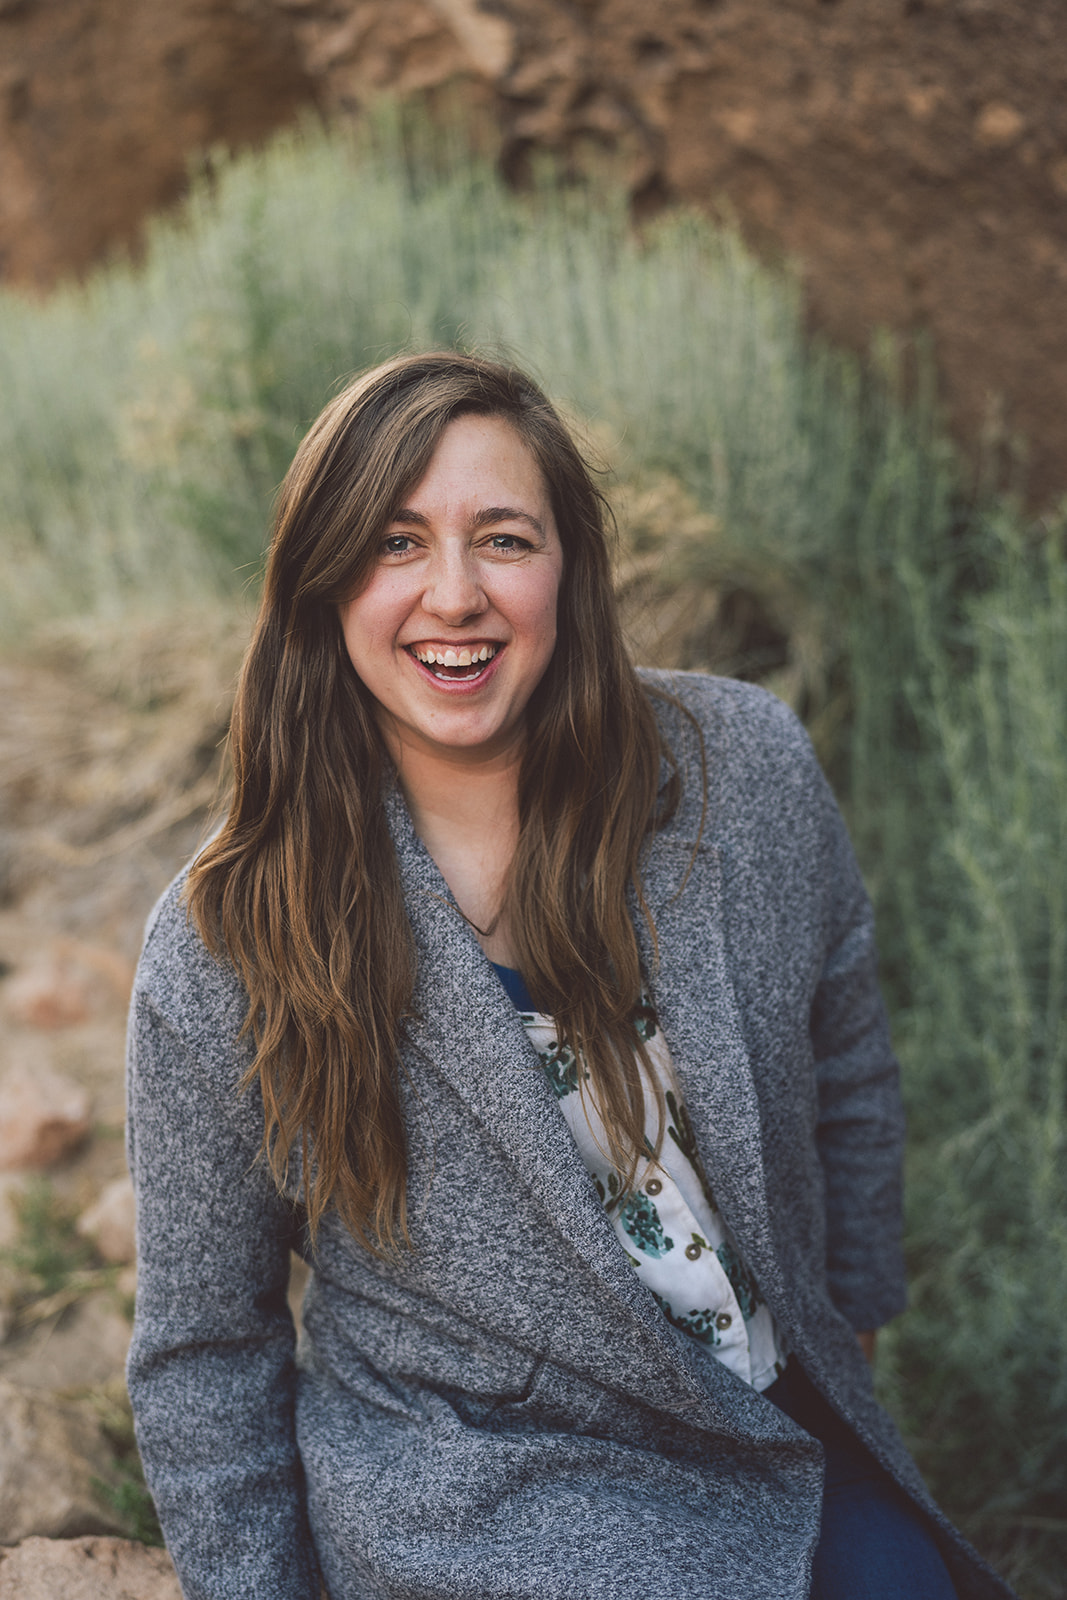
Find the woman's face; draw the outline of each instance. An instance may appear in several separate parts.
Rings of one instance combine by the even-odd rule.
[[[385,532],[372,572],[360,592],[339,608],[346,646],[355,671],[376,700],[380,726],[398,765],[406,753],[471,764],[511,752],[522,743],[526,705],[548,666],[555,645],[557,599],[563,568],[563,553],[542,473],[512,424],[498,417],[462,416],[446,426],[424,476]]]

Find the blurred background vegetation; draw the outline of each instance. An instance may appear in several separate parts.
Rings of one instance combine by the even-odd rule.
[[[878,1381],[939,1501],[1029,1600],[1060,1594],[1067,1521],[1067,583],[1064,508],[1036,517],[960,468],[937,417],[930,371],[903,381],[887,341],[863,363],[805,337],[795,281],[757,265],[731,233],[681,211],[634,231],[621,191],[561,184],[546,167],[522,196],[509,192],[463,139],[385,110],[356,139],[303,130],[252,156],[216,162],[177,221],[156,223],[142,267],[115,266],[33,308],[11,294],[0,297],[0,625],[9,648],[89,626],[118,641],[152,621],[196,654],[246,626],[274,491],[304,428],[346,376],[401,349],[451,345],[510,356],[534,372],[583,430],[620,522],[618,586],[638,657],[759,678],[804,716],[846,811],[878,913],[883,961],[910,1118],[907,1224],[913,1307],[882,1337]]]

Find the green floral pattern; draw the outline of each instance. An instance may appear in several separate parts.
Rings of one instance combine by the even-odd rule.
[[[699,1178],[707,1203],[712,1210],[717,1210],[710,1186],[705,1173],[689,1115],[684,1103],[680,1102],[672,1089],[665,1092],[665,1101],[669,1116],[667,1136],[672,1139],[679,1151]]]
[[[609,1212],[616,1206],[622,1197],[621,1181],[617,1173],[613,1170],[609,1170],[606,1175],[606,1179],[602,1180],[598,1174],[593,1174],[594,1186],[602,1205]]]
[[[657,1036],[658,1026],[655,1012],[647,995],[643,994],[639,1003],[635,1010],[633,1019],[635,1030],[640,1038],[647,1043]]]
[[[520,1013],[555,1098],[626,1258],[671,1324],[756,1388],[766,1387],[781,1371],[788,1352],[756,1284],[717,1207],[701,1158],[695,1131],[677,1083],[666,1043],[650,998],[644,993],[633,1014],[633,1026],[647,1053],[648,1065],[661,1087],[666,1116],[659,1158],[654,1155],[658,1116],[655,1088],[645,1081],[646,1129],[643,1158],[628,1191],[607,1155],[609,1145],[589,1076],[579,1056],[561,1039],[550,1017]]]
[[[674,1248],[673,1240],[666,1236],[655,1204],[644,1194],[639,1192],[627,1196],[620,1209],[619,1218],[625,1231],[643,1253],[655,1257],[661,1257]]]
[[[716,1325],[714,1311],[708,1308],[701,1310],[694,1309],[685,1314],[677,1314],[666,1299],[653,1291],[654,1297],[658,1302],[667,1320],[674,1326],[708,1348],[714,1348],[722,1344],[722,1336]]]
[[[575,1054],[568,1045],[552,1041],[548,1048],[538,1052],[548,1081],[556,1097],[560,1099],[578,1090],[582,1079],[589,1077],[582,1070]]]

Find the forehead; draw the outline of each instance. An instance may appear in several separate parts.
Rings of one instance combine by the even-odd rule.
[[[405,497],[405,505],[416,509],[425,500],[438,499],[475,505],[506,504],[541,515],[548,509],[549,494],[540,466],[513,423],[500,416],[463,415],[448,423],[439,438],[423,477]]]

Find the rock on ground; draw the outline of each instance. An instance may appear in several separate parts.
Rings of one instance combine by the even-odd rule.
[[[94,1479],[106,1483],[114,1477],[111,1453],[99,1422],[85,1411],[0,1379],[0,1544],[14,1544],[33,1535],[67,1538],[88,1534],[114,1534],[122,1531],[120,1520],[103,1505],[94,1487]],[[5,1568],[0,1566],[0,1595],[13,1595],[22,1591],[3,1587]],[[56,1586],[48,1598],[75,1593]]]
[[[45,1066],[20,1063],[11,1067],[0,1082],[0,1170],[47,1167],[70,1155],[83,1141],[91,1129],[90,1098],[86,1090],[65,1076]]]
[[[28,1326],[16,1325],[0,1348],[0,1377],[22,1389],[38,1391],[80,1389],[122,1378],[131,1332],[130,1324],[110,1290],[85,1293],[56,1314]]]
[[[4,1008],[9,1018],[22,1026],[54,1030],[78,1024],[117,1002],[125,1006],[133,976],[131,964],[108,946],[66,938],[55,939],[49,949],[39,953],[7,981],[4,987]]]
[[[121,1539],[106,1537],[86,1537],[58,1541],[33,1536],[9,1551],[0,1551],[0,1600],[88,1600],[181,1600],[181,1589],[167,1552]]]
[[[79,1218],[77,1224],[78,1233],[92,1241],[100,1255],[108,1262],[119,1265],[126,1265],[134,1261],[136,1253],[135,1230],[135,1205],[132,1184],[128,1176],[122,1176],[109,1183],[96,1200]]]

